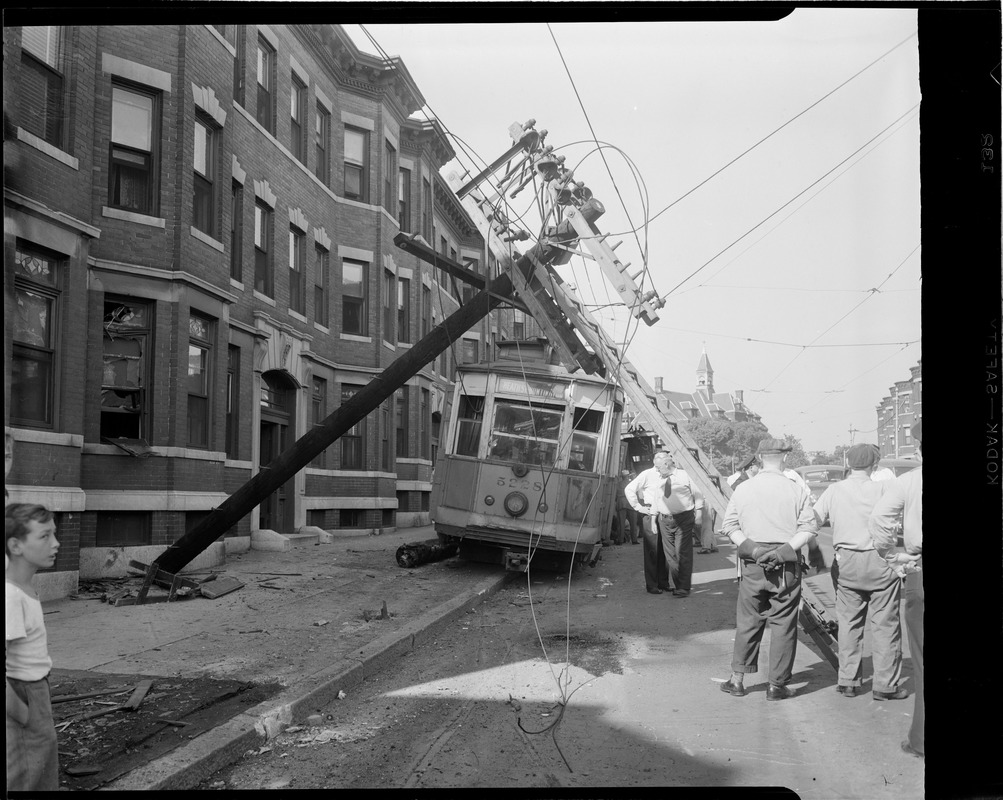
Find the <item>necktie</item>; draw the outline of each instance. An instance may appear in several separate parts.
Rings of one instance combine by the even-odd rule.
[[[672,486],[671,475],[666,477],[663,492],[665,498],[669,497],[672,493]]]

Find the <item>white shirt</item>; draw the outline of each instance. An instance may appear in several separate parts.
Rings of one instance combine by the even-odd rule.
[[[625,487],[624,494],[633,508],[643,514],[650,515],[655,513],[666,514],[678,514],[686,511],[703,509],[704,499],[699,489],[693,485],[691,479],[685,471],[675,467],[667,478],[662,477],[657,468],[653,467],[642,472]],[[667,479],[671,480],[672,491],[670,497],[664,497],[664,488]],[[641,495],[640,501],[637,494]]]
[[[40,601],[27,595],[22,589],[9,581],[5,581],[6,676],[23,681],[37,681],[45,677],[51,670],[52,662],[47,651],[47,641],[42,608]]]
[[[896,477],[894,472],[890,469],[886,467],[879,467],[874,470],[871,475],[871,480],[876,481],[885,481],[894,479]]]

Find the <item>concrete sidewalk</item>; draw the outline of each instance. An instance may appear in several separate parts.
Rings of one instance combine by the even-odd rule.
[[[301,544],[285,552],[255,551],[232,557],[217,572],[245,583],[242,588],[215,599],[196,597],[172,602],[116,607],[98,600],[64,599],[44,604],[49,645],[56,675],[61,670],[83,670],[116,675],[141,675],[180,679],[204,676],[283,685],[280,693],[142,767],[104,785],[105,789],[170,789],[190,787],[293,722],[300,721],[422,641],[502,587],[513,576],[496,567],[452,559],[404,570],[394,558],[399,545],[436,538],[431,527],[405,529],[385,535],[340,538],[329,544]]]

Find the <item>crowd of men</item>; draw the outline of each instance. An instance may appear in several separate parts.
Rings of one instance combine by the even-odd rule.
[[[863,693],[863,641],[865,625],[870,618],[872,666],[871,696],[878,701],[902,700],[909,696],[902,679],[901,602],[905,599],[905,616],[913,668],[914,706],[910,730],[900,747],[910,755],[924,758],[922,527],[922,465],[900,477],[876,474],[881,451],[873,444],[857,444],[847,452],[847,476],[827,488],[816,500],[799,474],[785,466],[790,447],[781,440],[767,438],[729,481],[733,489],[720,532],[737,548],[738,589],[736,630],[730,677],[720,688],[733,697],[745,697],[745,674],[758,672],[760,647],[767,625],[770,631],[767,701],[791,699],[796,693],[790,686],[796,653],[802,577],[808,569],[830,570],[836,601],[839,671],[835,690],[848,699]],[[705,498],[668,452],[657,452],[651,467],[624,483],[620,507],[636,513],[641,529],[646,592],[686,598],[691,590],[695,531],[701,530]],[[826,565],[816,540],[820,525],[831,526],[834,552],[831,567]],[[918,421],[911,432],[921,452],[922,426]]]

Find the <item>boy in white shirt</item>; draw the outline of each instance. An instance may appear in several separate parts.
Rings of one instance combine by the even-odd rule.
[[[32,583],[36,572],[54,565],[59,546],[52,512],[41,505],[14,503],[5,507],[5,549],[9,562],[5,575],[6,659],[6,746],[8,791],[53,791],[59,789],[57,739],[51,712],[48,678],[52,663],[47,651],[47,641],[41,604]]]

